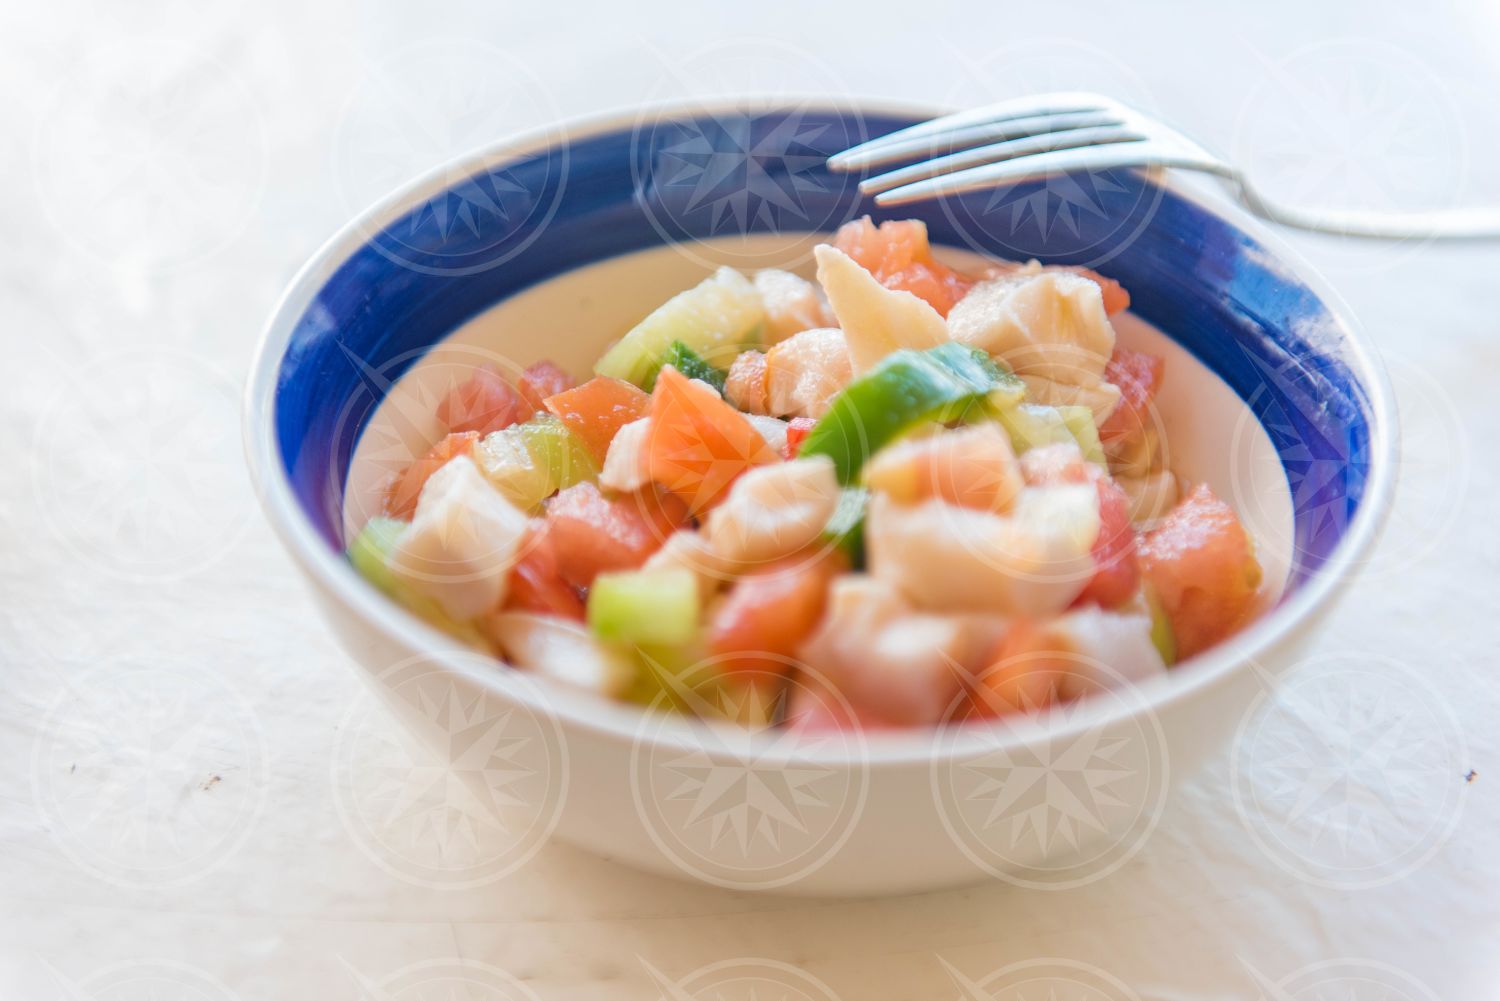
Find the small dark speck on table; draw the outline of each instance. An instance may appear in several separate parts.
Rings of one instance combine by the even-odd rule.
[[[204,791],[208,791],[222,780],[221,775],[215,774],[209,777],[202,785],[200,788]]]
[[[1471,769],[1465,776],[1465,782],[1470,785],[1476,779],[1478,774],[1476,770]]]

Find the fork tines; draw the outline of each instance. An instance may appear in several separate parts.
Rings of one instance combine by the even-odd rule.
[[[1125,160],[1134,162],[1140,154],[1124,157],[1107,149],[1095,154],[1095,148],[1141,142],[1148,138],[1135,128],[1125,107],[1099,94],[1066,92],[1023,97],[938,118],[877,138],[829,158],[829,169],[847,172],[913,160],[921,161],[862,181],[860,191],[876,195],[878,204],[896,204],[940,194],[951,194],[1055,169],[1069,169],[1079,162],[1089,166]],[[992,169],[992,165],[1027,157],[1023,169]],[[1084,150],[1084,157],[1052,155],[1071,150]]]

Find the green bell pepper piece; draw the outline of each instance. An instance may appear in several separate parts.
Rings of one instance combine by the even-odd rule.
[[[1077,443],[1082,453],[1087,460],[1101,466],[1108,465],[1093,415],[1088,407],[1076,406],[1061,406],[1056,408],[1061,415],[1064,425]]]
[[[870,492],[866,487],[848,487],[842,489],[833,513],[820,534],[820,542],[825,545],[837,547],[845,553],[853,570],[861,569],[864,563],[864,532],[865,518]]]
[[[671,365],[688,378],[701,380],[708,383],[722,394],[727,377],[725,372],[710,364],[688,346],[681,341],[673,341],[662,359],[662,365]],[[650,380],[652,385],[661,366],[657,366],[657,371],[652,373]]]
[[[931,420],[942,422],[963,419],[973,407],[997,389],[1021,381],[1000,367],[985,352],[951,341],[925,351],[903,350],[894,352],[843,389],[801,445],[799,456],[825,455],[832,459],[841,483],[852,484],[867,459],[914,424]]]

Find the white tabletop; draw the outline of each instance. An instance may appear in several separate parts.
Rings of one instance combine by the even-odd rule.
[[[1217,14],[1218,5],[903,5],[865,23],[818,5],[779,1],[647,11],[639,3],[568,12],[563,5],[371,5],[347,3],[84,5],[61,1],[0,11],[0,329],[8,378],[0,409],[0,805],[0,997],[22,999],[560,998],[1037,997],[1500,998],[1500,593],[1493,424],[1500,367],[1500,247],[1355,246],[1289,236],[1384,349],[1405,422],[1403,486],[1381,557],[1328,621],[1312,652],[1203,772],[1173,798],[1145,849],[1115,874],[1060,892],[993,884],[915,898],[813,902],[729,893],[642,875],[555,844],[503,879],[483,877],[487,830],[451,809],[386,844],[346,821],[344,769],[389,767],[367,742],[384,727],[253,503],[240,455],[237,399],[257,331],[293,270],[347,217],[390,186],[454,153],[548,119],[679,94],[774,90],[868,94],[962,104],[1028,91],[1092,87],[1143,103],[1254,168],[1274,192],[1325,204],[1420,206],[1500,201],[1500,15],[1482,5],[1263,3]],[[434,877],[429,864],[456,851],[474,857],[476,878]]]

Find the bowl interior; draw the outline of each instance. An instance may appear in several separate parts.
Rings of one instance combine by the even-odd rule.
[[[350,539],[373,517],[382,513],[387,484],[445,433],[432,404],[467,379],[477,366],[495,365],[515,378],[525,366],[546,358],[573,372],[586,373],[615,337],[671,296],[703,279],[717,265],[769,260],[813,278],[816,270],[811,251],[816,239],[803,235],[762,234],[695,242],[688,253],[679,245],[661,245],[586,265],[512,295],[463,324],[425,354],[390,388],[359,436],[344,488],[344,538]],[[1118,345],[1164,357],[1169,375],[1153,401],[1151,414],[1169,468],[1190,483],[1204,482],[1234,504],[1257,546],[1268,603],[1279,597],[1288,570],[1293,521],[1289,491],[1279,455],[1268,434],[1233,390],[1177,343],[1129,312],[1112,319]],[[988,260],[946,248],[939,252],[953,265],[977,273]]]
[[[1186,194],[1129,170],[1072,176],[883,213],[857,194],[856,178],[826,172],[824,158],[852,144],[912,123],[909,117],[803,107],[793,109],[682,111],[594,127],[489,159],[417,186],[380,213],[348,256],[327,262],[326,276],[292,326],[275,377],[273,419],[277,457],[299,508],[331,550],[342,549],[344,496],[352,455],[370,416],[396,381],[446,335],[501,300],[525,288],[591,262],[666,243],[682,244],[763,233],[823,233],[858,215],[924,219],[935,243],[994,256],[1091,265],[1122,282],[1132,295],[1132,311],[1176,340],[1238,394],[1268,434],[1291,492],[1287,596],[1307,582],[1344,538],[1369,491],[1375,413],[1356,344],[1319,296],[1246,233]],[[747,249],[736,263],[748,269],[782,263]],[[560,354],[539,337],[534,357]]]

